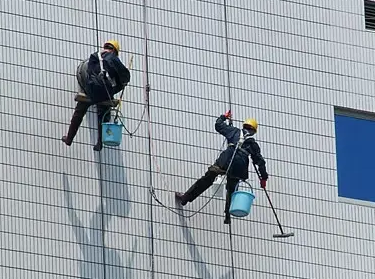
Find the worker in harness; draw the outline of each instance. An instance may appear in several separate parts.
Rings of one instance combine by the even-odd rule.
[[[75,108],[67,135],[63,136],[62,140],[66,145],[70,146],[88,109],[92,105],[96,104],[98,116],[98,139],[96,144],[93,149],[99,152],[102,148],[102,126],[103,116],[105,115],[104,122],[110,121],[110,114],[104,114],[112,107],[119,103],[113,97],[116,93],[121,92],[130,80],[130,72],[120,60],[118,56],[120,50],[120,46],[118,42],[114,40],[109,40],[103,44],[103,49],[99,52],[92,53],[89,58],[81,62],[77,69],[77,79],[81,93],[78,94],[77,104]]]
[[[265,188],[268,177],[265,161],[261,154],[260,147],[252,136],[257,132],[258,124],[255,119],[246,119],[243,123],[242,129],[226,124],[226,119],[231,119],[231,112],[227,111],[226,113],[218,117],[215,124],[215,130],[226,138],[228,143],[226,150],[224,150],[214,164],[209,167],[207,172],[190,187],[184,194],[176,192],[175,196],[182,206],[193,201],[213,184],[215,178],[219,175],[227,174],[225,214],[224,224],[231,224],[229,211],[231,200],[231,196],[234,191],[236,186],[239,181],[248,179],[249,156],[258,167],[261,177],[261,187]],[[240,140],[243,145],[237,147]]]

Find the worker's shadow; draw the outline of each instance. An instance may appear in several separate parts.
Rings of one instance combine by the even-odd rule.
[[[98,204],[91,218],[89,228],[84,228],[73,206],[72,196],[68,176],[64,173],[63,184],[65,194],[65,198],[68,208],[68,214],[75,235],[84,259],[80,262],[81,276],[84,278],[104,278],[112,279],[133,278],[132,266],[134,265],[134,257],[137,244],[137,239],[133,244],[132,253],[127,262],[124,266],[118,251],[110,248],[105,248],[105,261],[99,260],[106,263],[106,276],[103,277],[102,272],[98,272],[96,263],[103,255],[103,249],[106,245],[102,242],[105,238],[105,232],[113,216],[123,217],[127,217],[130,211],[129,194],[123,158],[118,150],[110,149],[104,147],[100,153],[92,150],[92,146],[96,143],[98,133],[97,130],[97,117],[95,107],[86,115],[90,130],[91,146],[89,152],[95,152],[95,159],[97,163],[97,171],[99,178],[101,175],[101,191],[103,199],[103,208],[102,208],[100,196],[98,199]],[[99,159],[99,155],[101,158],[101,164]]]
[[[183,237],[184,237],[188,244],[188,249],[191,256],[193,260],[194,265],[199,278],[212,279],[213,277],[208,269],[207,265],[204,261],[202,257],[200,252],[199,252],[192,235],[187,225],[186,218],[181,215],[184,213],[181,206],[177,207],[179,214],[179,218],[180,224],[182,228]],[[225,279],[230,279],[231,277],[231,270],[228,271],[228,272],[220,277],[218,278]]]

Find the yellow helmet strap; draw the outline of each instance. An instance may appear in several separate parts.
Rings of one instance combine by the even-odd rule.
[[[117,55],[118,53],[115,47],[111,44],[108,43],[104,45],[103,47],[104,49],[113,50]]]
[[[247,124],[245,124],[244,126],[243,124],[243,129],[247,131],[250,135],[254,135],[256,132],[256,130],[251,125]]]

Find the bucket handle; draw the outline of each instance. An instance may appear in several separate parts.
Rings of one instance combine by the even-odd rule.
[[[122,118],[122,116],[123,116],[120,110],[119,112],[118,109],[114,108],[111,108],[105,112],[102,118],[102,123],[104,123],[104,119],[106,115],[112,111],[118,111],[118,112]],[[113,122],[117,124],[117,121],[115,121]],[[121,119],[120,122],[122,123]]]
[[[238,180],[240,181],[236,184],[235,191],[235,192],[238,191],[239,183],[240,185],[241,181],[247,184],[251,190],[251,193],[255,193],[254,192],[253,188],[250,183],[244,180]]]

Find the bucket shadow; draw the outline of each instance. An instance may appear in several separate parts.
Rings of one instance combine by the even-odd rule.
[[[187,242],[188,244],[188,249],[192,259],[193,259],[196,272],[197,272],[199,278],[213,279],[213,277],[208,269],[207,264],[203,259],[201,254],[196,246],[194,239],[188,227],[186,220],[186,218],[180,215],[179,216],[179,221],[181,225],[182,229],[183,236]],[[221,279],[231,279],[231,270],[229,270],[229,271],[220,277],[218,278]],[[177,211],[181,214],[183,214],[182,208],[181,207],[177,207]]]
[[[130,198],[126,175],[124,159],[121,155],[121,151],[116,148],[103,146],[103,149],[99,152],[92,150],[92,148],[97,141],[98,136],[97,125],[97,119],[96,109],[95,109],[87,114],[87,120],[90,128],[90,138],[91,144],[89,148],[94,152],[96,162],[102,162],[97,164],[97,171],[100,176],[101,174],[102,184],[102,192],[104,201],[106,205],[104,213],[120,217],[128,217],[130,210]]]
[[[132,252],[126,264],[123,264],[119,251],[109,248],[104,248],[105,252],[105,259],[102,260],[105,235],[105,231],[108,227],[113,216],[122,217],[124,218],[129,216],[130,209],[129,196],[129,191],[127,183],[124,162],[118,150],[109,149],[104,147],[100,153],[92,150],[92,146],[96,143],[98,134],[97,129],[97,116],[95,107],[91,107],[90,111],[86,115],[90,130],[91,152],[95,152],[95,159],[97,163],[97,170],[100,177],[101,174],[101,190],[103,198],[103,209],[100,201],[91,219],[88,231],[84,228],[74,209],[68,177],[65,173],[63,176],[63,183],[65,198],[68,208],[68,216],[81,251],[84,258],[80,263],[81,276],[85,278],[90,278],[127,279],[134,278],[132,268],[134,265],[135,251],[137,247],[137,240],[133,241]],[[107,266],[101,267],[102,271],[98,272],[98,258]],[[98,162],[101,154],[102,164]],[[105,269],[106,275],[103,275]]]

